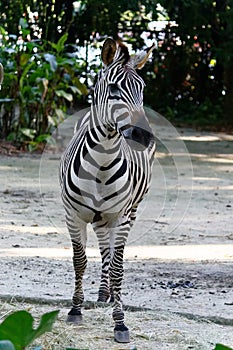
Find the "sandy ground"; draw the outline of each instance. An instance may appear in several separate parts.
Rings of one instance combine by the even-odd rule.
[[[95,324],[94,317],[97,312],[103,323],[103,329],[108,328],[110,309],[86,310],[87,321],[80,346],[85,346],[85,340],[90,349],[133,349],[133,343],[139,349],[213,349],[215,342],[221,342],[233,347],[233,196],[233,136],[225,134],[199,132],[191,130],[176,129],[164,120],[159,119],[155,129],[158,145],[150,193],[140,208],[137,221],[130,235],[125,254],[125,275],[122,293],[124,304],[140,307],[142,311],[134,312],[126,311],[130,325],[135,318],[140,318],[139,330],[132,329],[133,341],[131,347],[118,347],[106,339],[105,332],[98,334],[98,344],[95,348],[89,341],[90,332],[94,332]],[[58,168],[61,151],[71,134],[74,120],[70,118],[69,122],[64,123],[56,134],[57,144],[52,149],[47,147],[42,155],[0,155],[0,191],[1,195],[0,208],[1,215],[0,248],[1,261],[0,276],[0,299],[2,303],[14,297],[32,298],[34,303],[39,299],[62,302],[67,306],[73,292],[73,282],[72,255],[69,238],[64,222],[64,213],[61,203],[58,182]],[[97,297],[98,283],[100,272],[100,258],[95,237],[90,227],[87,251],[89,264],[84,279],[85,299],[95,301]],[[63,303],[61,315],[65,316],[66,309]],[[147,311],[142,308],[152,309]]]

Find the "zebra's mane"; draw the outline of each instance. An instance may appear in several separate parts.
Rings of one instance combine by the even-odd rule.
[[[129,60],[130,59],[130,55],[127,47],[120,41],[117,42],[118,46],[118,50],[117,50],[119,53],[119,58],[122,62],[123,60],[122,64],[126,64]]]

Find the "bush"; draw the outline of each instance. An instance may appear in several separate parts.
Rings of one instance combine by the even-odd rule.
[[[30,41],[27,40],[27,24],[23,19],[21,22],[22,36],[8,35],[1,26],[0,33],[2,37],[0,56],[0,60],[3,65],[5,73],[4,81],[0,95],[1,110],[0,111],[0,123],[1,137],[9,140],[28,144],[31,149],[36,148],[37,144],[46,141],[50,137],[51,129],[63,121],[66,116],[67,108],[70,107],[75,97],[87,94],[87,89],[85,85],[80,82],[79,73],[81,69],[82,63],[75,58],[74,55],[67,53],[65,44],[67,39],[68,34],[64,34],[57,43]]]

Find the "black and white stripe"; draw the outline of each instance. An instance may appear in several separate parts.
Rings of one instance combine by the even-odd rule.
[[[83,301],[82,279],[86,264],[85,246],[86,242],[86,224],[91,222],[98,239],[102,260],[102,273],[99,291],[99,301],[106,301],[110,298],[114,299],[113,310],[113,317],[115,321],[115,338],[119,341],[128,341],[128,330],[125,326],[121,300],[121,284],[123,276],[123,258],[124,246],[130,229],[136,217],[137,206],[147,192],[149,187],[155,148],[154,138],[143,109],[143,93],[144,83],[133,67],[136,58],[130,58],[126,47],[121,44],[117,44],[111,39],[107,39],[102,50],[102,58],[105,64],[99,74],[90,111],[78,122],[75,133],[66,150],[61,160],[60,179],[62,191],[62,197],[66,213],[66,221],[73,245],[75,278],[75,290],[73,298],[73,307],[68,316],[68,321],[75,322],[81,317],[81,305]],[[145,59],[147,53],[141,58]]]

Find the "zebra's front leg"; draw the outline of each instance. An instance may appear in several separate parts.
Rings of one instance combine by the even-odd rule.
[[[113,293],[109,280],[109,270],[110,258],[111,256],[109,244],[110,244],[109,239],[109,233],[107,225],[107,223],[103,221],[98,222],[93,224],[93,228],[95,232],[98,239],[99,247],[102,261],[101,278],[97,301],[100,302],[106,302],[109,300],[111,303],[113,300]]]
[[[105,248],[100,249],[102,261],[102,268],[100,285],[98,295],[98,302],[113,302],[114,300],[113,290],[111,284],[109,280],[109,274],[110,254],[110,248],[108,247],[103,247]]]
[[[130,342],[129,329],[125,326],[124,319],[124,314],[122,306],[121,295],[121,288],[123,277],[123,263],[124,245],[119,247],[115,247],[113,255],[111,260],[109,276],[110,276],[110,281],[112,285],[114,297],[113,312],[113,318],[115,322],[114,333],[114,339],[118,342],[122,343],[126,343]]]
[[[87,260],[85,251],[86,239],[86,233],[85,228],[78,234],[76,235],[70,231],[73,248],[73,263],[75,275],[75,288],[72,301],[72,308],[68,314],[67,321],[75,324],[79,324],[82,322],[82,318],[81,307],[84,299],[84,295],[82,285],[82,281],[85,270],[87,264]]]

